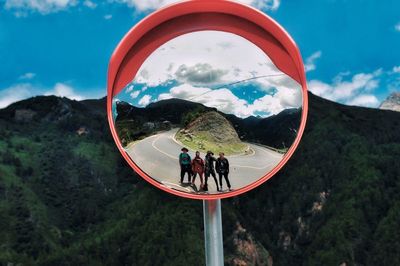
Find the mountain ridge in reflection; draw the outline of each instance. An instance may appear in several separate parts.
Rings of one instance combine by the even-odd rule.
[[[247,142],[255,143],[271,147],[279,150],[286,151],[292,144],[297,135],[297,129],[299,128],[302,108],[292,108],[286,109],[275,115],[264,118],[254,116],[250,116],[246,118],[241,118],[231,114],[226,114],[219,111],[215,108],[208,107],[202,104],[181,99],[173,98],[152,103],[143,108],[137,107],[123,101],[116,102],[116,117],[115,122],[117,131],[120,139],[123,145],[128,145],[129,142],[144,138],[161,131],[170,129],[174,127],[184,128],[185,119],[189,114],[194,113],[202,114],[208,112],[213,111],[218,113],[228,120],[236,131],[240,139]]]

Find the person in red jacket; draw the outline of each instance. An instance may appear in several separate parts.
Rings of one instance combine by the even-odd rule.
[[[192,183],[194,186],[197,174],[199,175],[201,183],[200,187],[202,190],[204,185],[203,182],[204,167],[205,165],[204,161],[200,156],[200,152],[198,151],[196,151],[195,157],[192,161],[192,171],[193,175],[192,179]]]

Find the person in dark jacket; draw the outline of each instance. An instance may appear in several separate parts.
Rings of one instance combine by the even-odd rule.
[[[215,182],[217,189],[217,191],[220,191],[214,168],[214,162],[216,162],[217,161],[215,157],[214,156],[213,157],[214,153],[210,151],[208,151],[205,157],[205,179],[204,190],[207,191],[208,191],[208,179],[210,176],[210,174],[213,178]]]
[[[219,152],[219,157],[216,162],[216,170],[219,176],[220,188],[221,192],[222,190],[223,185],[222,180],[222,178],[223,176],[227,184],[229,190],[231,190],[231,185],[228,177],[229,173],[229,161],[224,157],[224,153],[222,151],[220,154]]]
[[[192,185],[195,185],[195,181],[197,174],[199,175],[201,184],[200,185],[200,189],[203,189],[204,183],[203,183],[204,165],[204,160],[200,157],[200,153],[201,152],[197,151],[196,152],[195,158],[192,161],[192,172],[193,174]]]
[[[188,181],[190,184],[191,180],[192,173],[191,168],[191,158],[189,154],[188,153],[188,149],[184,147],[184,148],[181,149],[182,153],[179,156],[179,162],[181,170],[180,177],[180,183],[183,183],[184,177],[187,172],[188,175]]]

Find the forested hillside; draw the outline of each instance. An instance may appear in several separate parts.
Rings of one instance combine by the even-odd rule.
[[[11,263],[23,265],[204,265],[202,213],[202,202],[170,196],[152,187],[138,177],[126,164],[116,149],[110,135],[105,112],[105,100],[76,101],[50,96],[37,97],[16,103],[0,111],[0,262],[4,265]],[[400,265],[400,113],[396,112],[339,105],[310,94],[309,118],[303,140],[291,160],[274,178],[248,194],[223,201],[223,219],[226,263],[230,265],[267,265],[341,265]]]

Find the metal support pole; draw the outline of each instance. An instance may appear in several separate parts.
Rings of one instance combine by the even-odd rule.
[[[204,225],[205,244],[206,266],[224,266],[223,243],[222,229],[221,208],[221,199],[216,200],[204,200],[203,203]]]

